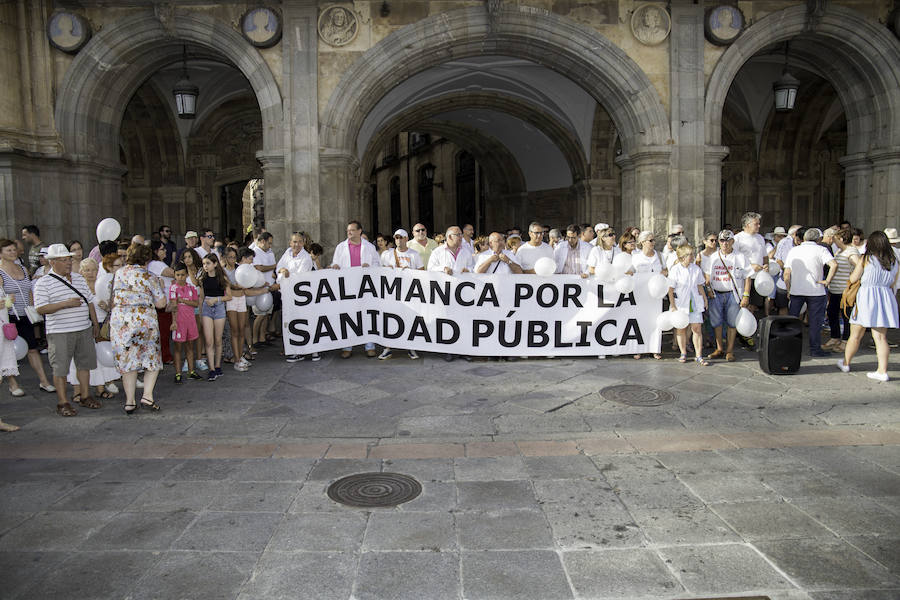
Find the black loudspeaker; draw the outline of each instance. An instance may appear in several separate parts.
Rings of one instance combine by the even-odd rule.
[[[801,361],[803,340],[803,327],[801,319],[791,316],[783,316],[779,315],[766,317],[759,321],[758,342],[758,352],[760,367],[764,372],[775,375],[795,374],[799,369]]]

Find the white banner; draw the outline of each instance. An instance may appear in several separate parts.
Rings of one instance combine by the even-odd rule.
[[[646,289],[650,274],[634,275],[634,292],[620,295],[613,285],[571,275],[538,276],[534,275],[492,275],[464,274],[452,276],[437,272],[375,268],[327,269],[296,276],[282,283],[283,337],[286,354],[308,354],[371,342],[392,348],[478,356],[562,356],[631,354],[659,352],[661,336],[655,322],[662,309],[662,301],[651,297]]]

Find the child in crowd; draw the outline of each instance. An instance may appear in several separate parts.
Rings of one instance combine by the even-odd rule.
[[[324,252],[322,246],[316,243],[313,243],[309,246],[308,251],[313,262],[313,270],[321,270],[322,268],[320,260]]]
[[[226,316],[226,303],[232,299],[230,285],[217,257],[213,252],[202,258],[202,270],[199,277],[201,288],[201,313],[209,371],[207,377],[207,381],[214,381],[223,375],[221,364],[223,344],[223,333]]]
[[[173,340],[173,355],[176,368],[175,381],[176,385],[182,383],[182,374],[178,369],[182,362],[182,348],[186,348],[188,365],[194,365],[194,342],[199,336],[193,309],[199,305],[199,296],[196,288],[188,283],[188,270],[184,263],[180,262],[174,266],[175,281],[169,288],[169,306],[167,310],[177,313],[170,329],[174,333]],[[202,379],[192,368],[188,374],[188,378],[197,380]]]
[[[684,363],[687,359],[687,331],[690,327],[696,357],[695,362],[702,366],[706,366],[710,364],[703,356],[702,331],[703,313],[707,308],[707,296],[704,290],[705,278],[703,273],[698,265],[694,264],[694,248],[689,244],[683,244],[675,250],[676,261],[668,271],[668,277],[669,289],[668,293],[671,311],[681,311],[687,313],[689,317],[689,326],[675,331],[675,335],[680,353],[679,362]]]

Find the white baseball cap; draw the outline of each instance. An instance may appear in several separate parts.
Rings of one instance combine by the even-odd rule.
[[[393,235],[395,238],[399,236],[402,237],[408,238],[409,236],[408,232],[404,229],[400,229],[396,230]]]
[[[601,231],[601,230],[609,228],[609,225],[605,223],[597,223],[594,228],[595,231]]]

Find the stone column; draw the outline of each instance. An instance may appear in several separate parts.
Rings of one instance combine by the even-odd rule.
[[[351,154],[326,151],[319,156],[320,170],[319,174],[320,196],[328,205],[327,215],[323,215],[317,226],[319,243],[324,247],[330,261],[330,253],[336,244],[345,239],[345,227],[348,221],[362,218],[358,213],[359,198],[358,189],[358,161]]]
[[[575,223],[587,222],[590,217],[592,196],[591,191],[591,182],[588,180],[581,180],[574,183],[569,189],[569,195],[573,202],[574,209],[574,213],[571,218],[573,218]]]
[[[669,43],[671,106],[671,128],[673,142],[673,177],[669,208],[670,222],[665,224],[665,229],[656,229],[658,234],[666,233],[675,222],[683,224],[686,234],[692,242],[701,238],[705,226],[704,217],[707,207],[704,178],[705,174],[705,131],[704,110],[705,92],[704,63],[704,5],[696,3],[676,0],[670,4],[672,25]]]
[[[721,213],[722,162],[729,153],[729,148],[722,146],[706,146],[704,154],[704,170],[703,189],[704,203],[702,212],[698,213],[698,218],[694,219],[693,240],[699,240],[708,230],[717,232],[721,229],[723,217]]]
[[[329,198],[327,216],[332,217],[331,206],[340,196],[320,193],[320,174],[318,120],[318,38],[317,34],[318,2],[314,0],[284,0],[281,5],[285,34],[282,39],[284,113],[285,117],[283,178],[279,183],[277,175],[271,183],[266,172],[266,200],[267,222],[270,217],[277,221],[280,233],[275,235],[275,245],[286,248],[288,242],[287,233],[296,230],[306,230],[321,243],[334,243],[321,228],[323,213],[320,198]]]
[[[891,227],[900,227],[900,147],[875,150],[868,154],[873,166],[872,204],[871,209],[868,213],[869,220],[864,231],[869,231]]]
[[[669,223],[670,203],[670,179],[672,152],[671,147],[643,147],[630,156],[622,155],[615,160],[622,169],[622,214],[620,228],[627,226],[635,226],[662,234],[666,232]]]
[[[261,150],[256,156],[263,169],[265,222],[266,228],[274,237],[274,243],[277,247],[286,246],[289,242],[289,236],[292,231],[304,230],[299,227],[295,229],[294,223],[288,216],[287,211],[288,207],[285,196],[288,179],[285,172],[285,156],[281,153],[267,153]]]
[[[856,153],[839,159],[839,164],[844,168],[845,190],[844,213],[843,217],[855,227],[859,227],[868,233],[866,226],[869,220],[868,216],[871,211],[872,185],[873,170],[872,163],[863,153]]]

